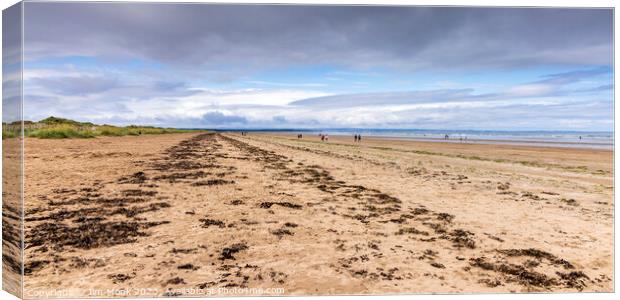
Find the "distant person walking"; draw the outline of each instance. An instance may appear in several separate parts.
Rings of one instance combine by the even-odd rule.
[[[325,141],[325,135],[321,134],[320,133],[321,141]]]
[[[325,137],[325,141],[328,141],[329,139],[329,137],[326,133]]]
[[[361,134],[358,134],[358,136],[357,141],[360,142],[361,142],[362,136],[361,138]]]
[[[446,133],[444,139],[447,140],[449,139],[449,135],[447,134]]]
[[[357,142],[358,140],[358,136],[356,133],[354,136],[354,141]]]

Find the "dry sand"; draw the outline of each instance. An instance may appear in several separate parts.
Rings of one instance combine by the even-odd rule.
[[[21,200],[21,163],[20,158],[22,147],[19,139],[10,138],[2,140],[3,148],[3,153],[2,174],[3,178],[2,193],[2,269],[3,289],[17,296],[21,296],[21,288],[22,284],[21,267],[22,258],[20,249],[23,238],[20,234],[23,223],[21,220],[22,213]]]
[[[286,295],[433,293],[471,293],[613,291],[613,155],[611,151],[488,145],[475,145],[369,139],[357,144],[350,138],[332,138],[326,144],[311,136],[300,140],[291,135],[249,134],[204,134],[196,133],[78,140],[26,140],[26,251],[25,296],[61,289],[62,296],[113,296],[110,291],[123,295],[123,289],[130,289],[131,296],[174,295],[192,291],[205,292],[262,293],[257,288],[283,288]],[[282,292],[277,290],[261,290],[267,295]],[[208,290],[222,286],[229,290]]]

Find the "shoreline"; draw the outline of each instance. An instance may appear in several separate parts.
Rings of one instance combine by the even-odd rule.
[[[362,144],[365,140],[369,140],[406,141],[428,143],[442,143],[468,145],[500,145],[520,147],[554,148],[567,149],[587,150],[614,151],[614,144],[585,142],[581,143],[576,143],[560,141],[542,141],[520,140],[485,139],[469,139],[465,140],[451,139],[447,140],[440,138],[426,138],[414,137],[388,136],[368,135],[363,137]],[[252,131],[248,134],[261,134],[279,136],[288,136],[295,137],[296,133],[289,132],[259,131]],[[352,139],[352,135],[338,134],[330,134],[330,137],[345,138]],[[304,135],[304,138],[317,136],[313,135]],[[236,131],[225,131],[235,133]]]
[[[404,141],[453,144],[472,145],[501,145],[521,147],[556,148],[589,150],[614,151],[615,143],[612,138],[612,142],[595,142],[588,140],[581,142],[577,141],[573,142],[569,141],[539,140],[517,139],[503,139],[495,138],[491,139],[475,138],[468,138],[462,139],[453,137],[447,140],[443,138],[435,137],[401,136],[379,135],[362,135],[363,140],[370,140],[372,139],[392,141]],[[296,131],[290,130],[282,131],[260,130],[248,130],[248,134],[263,134],[289,136],[294,136],[298,133],[302,133],[306,137],[318,136],[316,131]],[[244,132],[244,130],[192,129],[178,129],[184,131],[160,133],[161,134],[188,133],[210,132],[223,133],[235,133]],[[328,134],[332,137],[345,138],[352,138],[352,134],[333,133],[335,134]],[[84,138],[78,137],[64,136],[66,137],[54,138],[51,139],[63,139]],[[108,135],[111,136],[123,136],[121,135]],[[37,137],[27,137],[31,139]]]

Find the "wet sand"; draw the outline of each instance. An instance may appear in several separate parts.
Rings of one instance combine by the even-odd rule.
[[[88,296],[106,297],[108,289],[151,289],[130,296],[177,295],[193,296],[184,287],[203,290],[222,288],[252,295],[262,293],[235,288],[283,288],[285,295],[544,292],[613,291],[613,155],[612,151],[491,145],[474,145],[371,139],[356,144],[349,138],[331,138],[327,144],[312,136],[301,140],[291,135],[253,134],[207,134],[194,133],[80,140],[26,140],[26,251],[25,297],[32,291],[64,289],[63,297]],[[261,290],[264,294],[275,295],[274,290]]]

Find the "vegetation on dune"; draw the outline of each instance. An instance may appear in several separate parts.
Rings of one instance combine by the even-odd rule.
[[[51,139],[74,138],[90,138],[95,137],[94,131],[88,130],[81,130],[77,127],[70,125],[54,125],[50,127],[46,127],[39,129],[29,130],[25,130],[25,136],[30,137],[44,138]]]
[[[88,122],[80,122],[68,119],[53,117],[49,117],[38,122],[24,121],[24,135],[27,137],[32,137],[48,139],[81,138],[93,138],[99,136],[124,136],[131,135],[135,136],[145,134],[162,134],[188,132],[190,131],[171,128],[164,128],[149,126],[140,126],[132,125],[124,127],[109,125],[98,125]],[[3,123],[3,130],[2,134],[3,138],[11,138],[19,136],[19,131],[21,127],[18,121],[10,124]]]
[[[53,125],[62,125],[81,126],[95,126],[95,124],[88,122],[80,122],[68,119],[51,116],[47,118],[39,121],[38,123],[42,124]]]
[[[17,137],[18,133],[14,131],[6,130],[3,127],[2,134],[2,138],[3,140],[7,138],[12,138]]]

